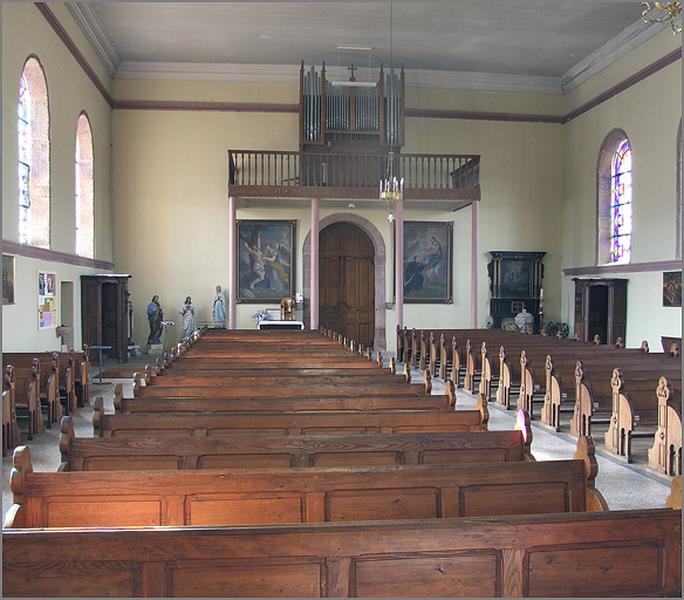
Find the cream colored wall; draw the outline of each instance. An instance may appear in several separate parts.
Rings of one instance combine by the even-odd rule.
[[[117,238],[115,253],[117,268],[135,274],[130,283],[138,309],[136,316],[137,342],[145,342],[147,327],[143,307],[155,292],[160,294],[167,316],[176,313],[187,293],[197,300],[201,320],[209,320],[213,286],[224,285],[228,267],[227,226],[227,149],[232,148],[267,149],[296,149],[298,141],[298,115],[172,111],[117,110],[114,114],[114,222]],[[488,312],[487,251],[512,249],[548,251],[545,293],[550,317],[558,317],[560,302],[559,212],[561,196],[562,126],[411,118],[407,119],[406,152],[468,153],[482,154],[481,181],[483,195],[479,229],[478,286],[479,325],[484,326]],[[406,220],[453,220],[455,224],[454,267],[454,304],[405,306],[404,323],[419,327],[457,327],[470,325],[470,208],[457,213],[428,211],[407,208]],[[217,82],[139,81],[115,81],[115,95],[131,99],[219,101],[296,101],[297,85]],[[310,226],[308,208],[252,209],[240,207],[237,218],[274,218],[297,219],[297,292],[302,290],[301,250]],[[411,106],[448,109],[458,108],[444,91],[409,90]],[[483,100],[492,111],[524,106],[526,94],[483,93]],[[383,234],[388,253],[392,253],[390,232],[384,212],[358,209],[354,212],[374,223]],[[251,315],[259,305],[238,306],[238,326],[253,327]],[[527,98],[539,112],[558,102],[557,96]],[[393,262],[388,260],[386,297],[389,302],[393,294],[391,270]],[[387,333],[394,331],[396,318],[393,310],[385,313]],[[323,202],[320,218],[338,210],[327,209]],[[393,348],[394,339],[390,333],[387,340]]]
[[[16,174],[17,154],[17,134],[16,111],[19,79],[24,62],[31,53],[38,56],[45,70],[49,94],[50,124],[51,250],[75,254],[74,158],[77,119],[82,109],[88,112],[93,130],[95,166],[95,258],[111,262],[113,256],[111,218],[111,109],[67,49],[32,3],[12,4],[2,3],[2,98],[3,102],[2,127],[2,163],[5,174],[2,183],[3,204],[2,211],[3,239],[18,241],[18,183]],[[31,284],[39,267],[56,272],[59,280],[74,281],[74,296],[80,300],[80,275],[96,272],[91,269],[50,262],[46,263],[18,257],[16,267],[17,305],[3,307],[3,348],[7,350],[39,350],[56,348],[55,330],[37,332],[37,284]],[[49,5],[105,83],[110,85],[104,68],[97,63],[94,53],[62,4]],[[75,342],[80,345],[80,314],[76,313]]]
[[[565,125],[564,141],[564,196],[562,216],[562,268],[589,267],[597,262],[596,224],[597,198],[596,172],[599,150],[607,134],[614,128],[621,128],[629,135],[633,153],[634,198],[632,263],[675,260],[676,143],[677,129],[681,117],[682,63],[678,61]],[[627,346],[635,346],[643,339],[647,339],[652,348],[660,348],[660,335],[681,335],[681,309],[662,308],[660,272],[609,275],[598,270],[594,276],[628,278],[628,301]],[[615,79],[633,73],[670,51],[679,39],[665,32],[618,61],[614,68],[591,79],[572,94],[571,100],[576,103],[594,94],[600,87],[616,83]],[[563,318],[572,324],[574,320],[573,278],[563,277]]]

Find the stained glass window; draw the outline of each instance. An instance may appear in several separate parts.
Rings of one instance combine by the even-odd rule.
[[[31,56],[26,61],[19,82],[19,96],[17,109],[18,157],[18,239],[20,243],[46,248],[50,246],[50,167],[49,112],[47,82],[41,65],[37,57]]]
[[[91,127],[87,115],[83,113],[79,116],[77,127],[75,157],[75,195],[76,251],[77,255],[94,259],[94,193],[93,170],[93,144]]]
[[[632,155],[629,141],[625,139],[620,145],[612,160],[611,167],[611,188],[610,227],[610,263],[629,263],[631,258],[632,210]]]
[[[18,202],[19,208],[19,243],[30,243],[30,194],[29,190],[31,155],[31,102],[27,78],[22,74],[19,87],[18,120],[18,172],[19,194]]]

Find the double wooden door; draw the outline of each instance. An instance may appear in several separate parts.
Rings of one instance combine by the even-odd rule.
[[[319,295],[320,301],[319,314],[321,326],[340,333],[345,336],[365,345],[373,345],[375,324],[374,313],[375,294],[374,269],[374,249],[370,238],[358,227],[349,223],[337,223],[327,227],[320,232],[319,251]]]

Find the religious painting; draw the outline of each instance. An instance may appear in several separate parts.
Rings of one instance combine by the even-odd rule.
[[[452,253],[453,223],[447,222],[404,221],[403,268],[404,303],[452,303]]]
[[[277,221],[243,220],[237,223],[238,263],[238,294],[237,301],[243,303],[279,303],[283,297],[294,295],[295,221]]]
[[[57,279],[55,273],[39,271],[38,274],[38,326],[39,330],[49,329],[57,327],[56,287]]]
[[[2,299],[3,305],[15,304],[15,256],[2,255]]]
[[[675,272],[663,272],[662,291],[662,303],[663,307],[682,307],[682,275],[680,270]]]
[[[528,260],[505,260],[501,262],[501,291],[500,296],[503,298],[529,298],[532,294],[531,277],[532,273],[531,269],[532,263]]]

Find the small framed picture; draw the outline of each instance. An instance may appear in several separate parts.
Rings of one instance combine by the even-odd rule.
[[[2,299],[3,305],[10,305],[15,304],[15,257],[13,256],[2,254]]]
[[[676,271],[674,272],[663,272],[662,287],[662,303],[663,307],[682,307],[682,276],[681,271]]]

